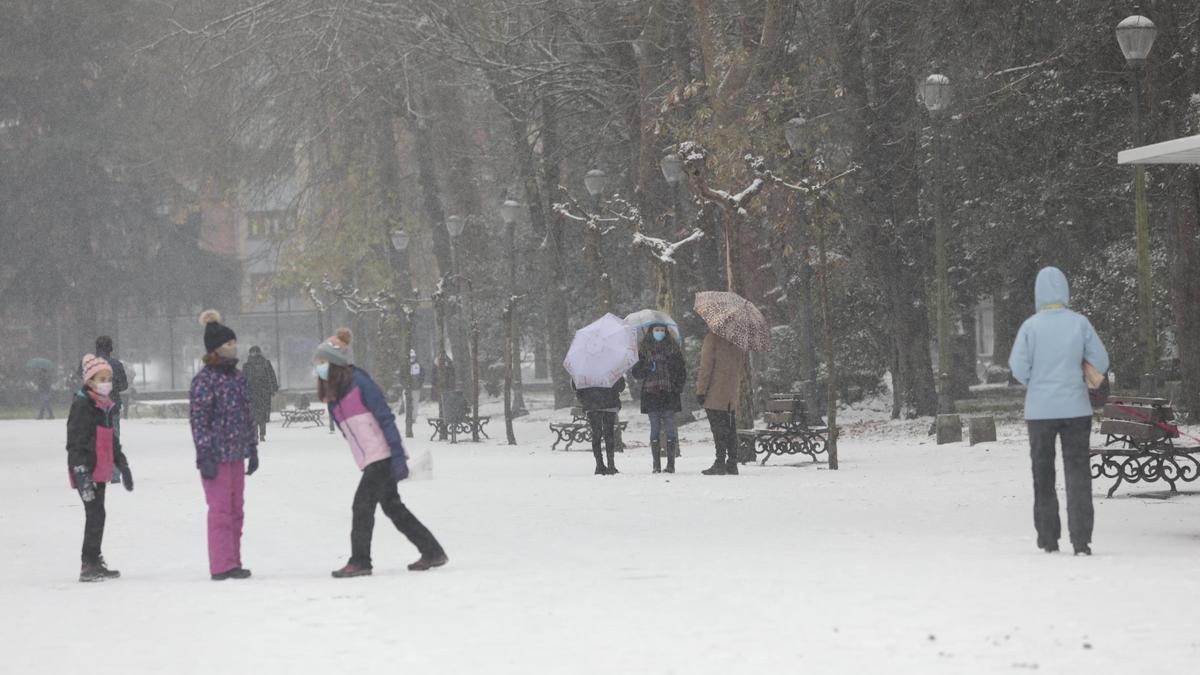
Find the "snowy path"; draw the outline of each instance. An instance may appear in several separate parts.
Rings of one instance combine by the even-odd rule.
[[[107,584],[81,585],[75,581],[83,510],[65,482],[62,422],[0,422],[0,544],[0,631],[6,647],[0,671],[7,673],[365,673],[388,667],[399,673],[552,673],[1011,672],[1186,672],[1200,661],[1200,498],[1145,499],[1146,488],[1124,489],[1108,501],[1097,483],[1095,558],[1042,554],[1034,547],[1028,461],[1018,427],[1005,427],[991,450],[932,446],[917,439],[844,440],[840,473],[810,465],[747,467],[738,478],[697,475],[711,461],[702,424],[687,426],[679,475],[651,476],[645,446],[619,456],[620,477],[593,477],[588,453],[549,453],[543,412],[517,426],[525,446],[435,444],[435,479],[401,483],[401,495],[447,546],[450,567],[421,575],[403,569],[417,554],[380,514],[376,529],[374,578],[334,580],[327,575],[348,556],[349,505],[358,476],[344,444],[324,431],[272,428],[260,473],[248,479],[244,559],[256,576],[251,582],[209,582],[204,545],[204,505],[185,423],[128,421],[123,425],[138,491],[110,491],[105,556],[124,578]],[[641,439],[644,418],[634,418],[628,440]]]

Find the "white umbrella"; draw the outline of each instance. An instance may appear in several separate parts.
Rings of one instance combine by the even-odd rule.
[[[611,387],[638,361],[637,334],[635,329],[611,313],[577,331],[563,363],[577,388],[602,387]]]
[[[658,310],[650,309],[643,309],[625,317],[625,322],[639,331],[637,336],[640,341],[652,325],[658,324],[665,325],[673,336],[677,344],[682,344],[681,335],[677,323],[666,313]]]

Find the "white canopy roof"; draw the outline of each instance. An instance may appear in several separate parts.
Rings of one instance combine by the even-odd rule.
[[[1200,164],[1200,134],[1122,151],[1118,153],[1118,164]]]

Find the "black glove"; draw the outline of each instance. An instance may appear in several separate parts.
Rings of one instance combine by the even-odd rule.
[[[134,480],[128,464],[128,462],[118,466],[122,475],[122,483],[127,492],[132,492],[134,489]]]
[[[77,465],[72,468],[75,486],[81,497],[84,502],[92,502],[95,498],[95,484],[91,474],[93,471],[84,465]]]
[[[206,480],[215,480],[218,475],[218,466],[215,460],[209,459],[198,460],[197,464],[202,478]]]
[[[259,458],[257,449],[256,447],[251,449],[249,457],[248,467],[245,472],[247,476],[254,474],[259,468]]]
[[[698,394],[697,396],[697,400],[698,404],[702,407],[704,407],[706,397],[705,394]]]

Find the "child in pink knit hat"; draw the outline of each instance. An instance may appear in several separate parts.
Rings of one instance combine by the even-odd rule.
[[[113,430],[115,405],[111,398],[113,371],[107,360],[88,353],[82,359],[83,387],[74,396],[67,423],[67,450],[69,474],[72,486],[79,494],[85,509],[85,524],[81,558],[80,582],[102,581],[119,577],[119,571],[108,569],[101,553],[105,522],[105,491],[116,467],[123,475],[123,482],[127,491],[133,491],[133,478],[118,437]]]

